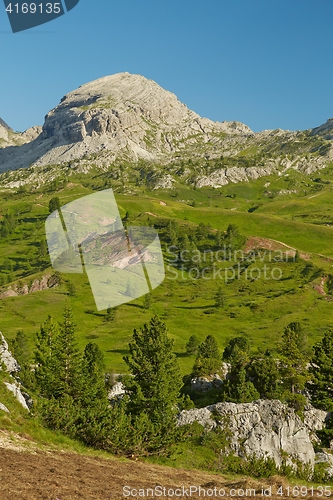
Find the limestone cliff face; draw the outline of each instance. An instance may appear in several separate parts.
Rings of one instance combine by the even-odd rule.
[[[15,378],[21,369],[19,365],[9,350],[8,345],[4,337],[0,331],[0,370],[4,367],[5,371],[9,373],[10,375],[11,382],[4,382],[4,384],[8,390],[12,392],[21,405],[27,410],[29,410],[28,403],[32,401],[29,395],[21,391],[21,385],[19,379]],[[0,402],[0,410],[10,413],[9,412],[8,408]]]
[[[167,164],[178,159],[192,159],[202,161],[202,165],[190,177],[197,187],[209,186],[219,187],[232,182],[248,181],[273,173],[294,169],[309,174],[324,167],[333,160],[333,119],[329,119],[324,125],[307,131],[267,130],[255,133],[247,126],[239,122],[215,122],[201,117],[178,100],[174,94],[160,87],[157,83],[142,76],[126,73],[119,73],[90,82],[65,95],[57,106],[46,115],[43,127],[34,127],[21,134],[14,133],[4,122],[0,120],[0,172],[33,166],[41,169],[60,164],[68,176],[75,167],[84,172],[93,166],[101,169],[109,167],[118,159],[134,162],[140,159],[149,160],[156,165]],[[207,159],[221,160],[221,169],[218,164],[214,171],[205,171],[204,165]],[[157,181],[157,187],[171,188],[175,179],[171,177]],[[236,166],[223,168],[223,158],[234,157]],[[35,170],[36,179],[32,176],[31,181],[39,183],[43,176]]]
[[[227,402],[214,404],[201,409],[185,410],[179,414],[179,425],[184,425],[196,421],[202,425],[211,429],[217,426],[227,429],[230,434],[229,443],[229,452],[244,458],[254,455],[259,458],[273,458],[277,466],[281,465],[283,457],[287,452],[289,464],[292,464],[292,460],[297,460],[314,466],[316,458],[312,442],[315,438],[314,432],[324,427],[325,421],[328,416],[327,412],[315,409],[310,405],[306,408],[304,421],[289,407],[277,400],[258,400],[251,403],[236,404]]]
[[[8,143],[9,139],[9,133],[11,130],[9,126],[0,118],[0,141],[2,141],[4,143]]]
[[[0,117],[0,148],[7,148],[6,153],[10,152],[10,146],[20,146],[24,144],[29,143],[34,140],[40,135],[42,131],[42,127],[38,126],[33,127],[29,129],[22,133],[15,133]]]
[[[125,73],[121,73],[102,78],[84,85],[64,96],[59,105],[47,114],[41,133],[33,138],[30,143],[20,148],[10,149],[2,151],[0,157],[0,166],[2,170],[15,169],[32,165],[43,165],[69,162],[93,155],[102,155],[103,160],[111,162],[120,155],[129,159],[136,160],[140,158],[155,160],[174,152],[183,150],[187,147],[210,142],[223,134],[234,136],[252,136],[253,132],[247,126],[237,122],[215,122],[201,117],[181,103],[174,94],[160,87],[157,83],[142,76]]]
[[[8,344],[5,339],[1,332],[0,333],[0,363],[3,363],[5,367],[6,371],[7,371],[14,374],[19,372],[20,370],[20,366],[12,355],[10,351],[9,352]]]

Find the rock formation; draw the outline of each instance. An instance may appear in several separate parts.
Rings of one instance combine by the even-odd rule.
[[[156,165],[168,163],[178,158],[200,160],[204,168],[206,160],[213,158],[222,160],[213,172],[198,169],[193,178],[193,171],[186,181],[201,187],[206,186],[219,187],[231,182],[247,181],[279,171],[284,171],[292,168],[308,174],[325,167],[333,158],[333,119],[329,119],[325,124],[311,130],[293,132],[281,130],[267,130],[256,133],[240,122],[215,122],[201,117],[181,103],[173,93],[165,90],[155,82],[139,75],[119,73],[88,83],[65,95],[57,106],[46,115],[43,127],[34,127],[21,134],[14,133],[4,122],[0,120],[0,171],[14,170],[32,166],[31,182],[36,181],[38,185],[43,178],[34,169],[52,165],[62,165],[68,175],[76,168],[86,171],[93,167],[105,169],[118,160],[128,160],[135,162],[140,159],[149,160]],[[162,173],[156,177],[154,187],[167,189],[172,187],[175,180],[174,175]],[[242,163],[237,155],[242,151],[251,149],[255,152],[251,162]],[[223,158],[238,157],[237,166],[223,166]]]
[[[208,376],[203,377],[195,377],[191,379],[190,384],[190,389],[201,392],[207,392],[213,389],[217,389],[221,388],[224,382],[228,377],[231,367],[230,363],[223,362],[221,367],[218,373]]]
[[[179,101],[175,95],[161,88],[158,84],[139,75],[132,75],[128,73],[120,73],[85,84],[64,96],[58,106],[47,114],[41,133],[28,144],[18,148],[7,148],[1,152],[0,159],[2,170],[15,169],[32,165],[41,165],[65,163],[93,155],[102,155],[103,160],[111,163],[120,154],[135,160],[139,158],[155,160],[181,149],[187,145],[197,141],[205,143],[223,133],[240,136],[254,135],[247,126],[237,122],[213,122],[208,119],[202,118]]]
[[[3,363],[5,367],[6,371],[12,374],[18,373],[20,370],[20,366],[12,355],[10,351],[9,352],[8,344],[5,339],[1,332],[0,333],[0,366],[2,362]]]
[[[6,406],[4,404],[0,403],[0,410],[6,412],[6,413],[10,413],[10,412]]]
[[[8,390],[12,392],[18,401],[25,409],[29,410],[29,408],[23,395],[21,391],[20,384],[16,382],[10,383],[6,382],[4,383]]]
[[[109,391],[108,394],[108,398],[111,402],[112,400],[116,401],[122,398],[125,393],[126,393],[125,388],[122,382],[116,382]]]
[[[42,127],[33,127],[29,129],[22,133],[15,133],[0,117],[0,148],[5,148],[11,146],[19,146],[26,143],[30,142],[36,138],[42,131]]]
[[[306,407],[304,423],[300,418],[291,408],[277,400],[258,400],[251,403],[238,404],[227,402],[214,404],[201,409],[183,410],[179,416],[179,425],[189,424],[195,421],[210,430],[218,426],[226,430],[229,435],[229,452],[244,458],[254,455],[259,458],[273,458],[277,466],[281,466],[284,455],[288,454],[287,463],[291,464],[297,460],[303,463],[309,463],[313,468],[316,458],[312,442],[315,431],[324,427],[328,414],[321,410],[317,410],[310,406]]]
[[[39,291],[45,290],[46,289],[53,288],[59,285],[59,276],[56,274],[51,275],[47,274],[42,276],[41,278],[37,278],[31,282],[29,286],[27,283],[19,285],[20,284],[11,285],[4,291],[0,295],[0,300],[8,297],[14,297],[20,295],[25,295]]]
[[[4,337],[0,331],[0,370],[2,364],[6,371],[10,374],[13,381],[11,382],[4,382],[4,384],[8,390],[12,392],[21,405],[27,410],[32,406],[32,401],[31,397],[27,394],[21,391],[21,385],[18,379],[16,378],[21,368],[9,350],[8,345]],[[0,410],[9,411],[1,402],[0,404]]]

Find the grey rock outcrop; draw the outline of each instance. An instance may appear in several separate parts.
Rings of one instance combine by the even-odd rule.
[[[26,402],[26,400],[22,393],[20,388],[20,384],[15,381],[16,382],[10,383],[6,382],[4,383],[8,390],[12,392],[20,404],[27,410],[29,410],[29,408]]]
[[[213,389],[217,389],[221,388],[224,382],[228,378],[228,374],[230,370],[231,364],[223,362],[219,373],[204,377],[195,377],[191,379],[190,384],[191,389],[202,392],[206,392]]]
[[[5,121],[0,118],[0,127],[1,127],[7,130],[12,130],[7,124]]]
[[[8,390],[12,392],[21,405],[26,409],[29,410],[33,403],[31,397],[26,393],[21,391],[21,385],[17,375],[21,369],[19,365],[9,350],[8,345],[4,337],[0,331],[0,370],[3,363],[6,371],[10,374],[13,381],[12,383],[8,382],[4,382],[4,384]]]
[[[316,430],[323,427],[327,414],[316,410],[309,406],[305,411],[305,423],[300,418],[291,408],[277,400],[258,400],[251,403],[238,404],[225,402],[220,403],[196,410],[185,410],[180,413],[178,423],[184,425],[196,421],[207,428],[212,429],[219,426],[227,430],[229,436],[229,444],[230,452],[244,458],[254,455],[259,458],[273,458],[278,467],[283,462],[283,455],[288,454],[288,460],[291,465],[293,460],[311,464],[313,468],[315,461],[315,454],[310,435]]]
[[[311,134],[314,135],[318,135],[323,137],[327,140],[332,140],[333,138],[333,118],[329,118],[325,123],[320,126],[313,129],[312,128]]]
[[[326,451],[321,451],[323,452],[318,452],[316,455],[315,463],[323,463],[327,464],[326,470],[327,478],[332,478],[333,476],[333,455],[330,453]]]
[[[223,383],[223,381],[219,375],[217,375],[213,377],[196,377],[192,379],[191,378],[190,385],[191,389],[201,392],[207,392],[213,389],[217,389],[222,387]]]
[[[212,408],[213,407],[209,406],[204,408],[196,409],[185,410],[181,411],[178,417],[178,425],[180,426],[190,424],[197,422],[205,428],[210,430],[214,429],[217,425],[216,421],[212,419]]]
[[[305,407],[304,416],[304,421],[303,419],[304,424],[308,429],[311,434],[312,441],[318,441],[315,435],[315,431],[323,429],[325,423],[331,414],[323,410],[317,409],[309,404]]]
[[[1,365],[1,361],[4,365],[6,370],[10,373],[16,373],[20,371],[20,366],[12,355],[10,351],[9,352],[8,344],[5,339],[1,332],[0,333],[0,365]]]
[[[25,283],[21,285],[17,285],[17,284],[9,286],[8,289],[1,293],[0,294],[0,300],[8,297],[14,297],[20,295],[25,295],[39,291],[48,289],[53,288],[59,285],[59,278],[56,274],[52,275],[52,276],[48,274],[36,279],[29,285]]]
[[[11,413],[10,412],[6,406],[0,402],[0,411],[3,411],[7,413]]]
[[[24,144],[30,142],[38,137],[42,131],[42,127],[33,127],[29,129],[22,133],[15,133],[0,117],[0,148],[6,148],[12,146],[19,146]]]
[[[121,399],[125,393],[125,388],[122,382],[116,382],[110,390],[109,389],[108,395],[108,399],[110,400],[114,400]]]

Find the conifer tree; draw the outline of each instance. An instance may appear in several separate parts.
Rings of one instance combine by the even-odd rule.
[[[34,388],[35,382],[35,377],[30,365],[31,361],[31,353],[27,338],[23,331],[19,330],[16,335],[16,336],[10,343],[10,349],[14,357],[17,361],[20,367],[19,377],[23,385],[28,388]]]
[[[309,371],[312,375],[312,380],[307,384],[307,388],[311,396],[311,403],[316,407],[328,411],[333,411],[333,330],[327,330],[321,340],[315,344],[313,356],[310,363]]]
[[[107,402],[107,392],[104,380],[104,371],[105,367],[103,354],[97,344],[93,343],[88,343],[85,348],[82,360],[81,373],[81,387],[79,395],[79,399],[83,405],[94,405],[98,400]]]
[[[59,324],[55,324],[50,316],[42,326],[37,335],[37,340],[35,356],[36,365],[36,379],[41,395],[47,398],[53,398],[58,399],[66,395],[73,396],[78,394],[80,383],[80,357],[75,338],[75,326],[70,308],[66,306],[63,317],[63,322]]]
[[[151,308],[152,304],[152,297],[151,293],[149,293],[145,295],[144,299],[143,308],[147,310]]]
[[[233,357],[236,356],[238,351],[242,351],[247,354],[248,353],[249,353],[250,348],[250,344],[247,338],[245,337],[233,337],[228,343],[224,350],[223,355],[223,360],[228,361],[232,360]]]
[[[228,379],[226,383],[224,384],[222,392],[224,400],[237,403],[244,403],[251,402],[257,399],[259,399],[260,395],[252,382],[248,380],[246,370],[244,366],[233,366]]]
[[[223,400],[238,403],[242,403],[251,402],[261,396],[252,383],[248,378],[247,373],[247,368],[249,361],[249,357],[246,351],[240,349],[239,345],[235,344],[235,347],[231,355],[228,360],[231,364],[231,369],[227,381],[223,384],[222,395]]]
[[[248,371],[251,379],[256,389],[260,393],[260,397],[264,399],[278,399],[281,394],[281,388],[280,379],[277,360],[272,357],[268,351],[262,355],[258,356],[252,360]]]
[[[46,398],[50,398],[54,396],[56,387],[56,366],[58,361],[55,354],[55,348],[59,333],[59,328],[58,324],[54,323],[50,315],[45,323],[40,327],[40,331],[37,334],[35,357],[35,375],[37,386],[41,396]]]
[[[280,371],[282,378],[282,382],[287,392],[294,394],[299,392],[304,389],[305,384],[309,378],[309,373],[306,368],[307,363],[306,348],[306,340],[299,323],[290,323],[284,330],[280,347],[280,352],[282,356],[280,367]]]
[[[198,337],[197,339],[196,335],[191,335],[186,345],[186,353],[189,355],[194,354],[197,350],[199,346],[200,343]]]
[[[76,327],[74,323],[72,311],[68,306],[66,306],[63,317],[63,322],[60,323],[59,332],[54,348],[54,354],[57,359],[56,366],[57,387],[55,396],[61,396],[65,394],[76,396],[80,388],[79,378],[80,376],[80,356],[76,340]]]
[[[137,425],[140,419],[144,418],[151,423],[151,429],[148,447],[152,450],[159,450],[173,442],[177,433],[176,418],[178,411],[178,405],[181,401],[180,391],[182,386],[182,379],[177,359],[173,351],[173,341],[168,338],[166,325],[156,316],[138,330],[134,330],[132,341],[129,345],[130,355],[123,358],[134,377],[129,377],[124,380],[130,399],[129,409]]]
[[[215,337],[211,335],[208,335],[203,343],[200,344],[197,350],[197,357],[194,364],[193,370],[193,374],[197,376],[208,375],[215,373],[221,366],[221,360],[217,343]]]
[[[54,197],[50,199],[49,204],[49,212],[51,213],[56,210],[59,209],[60,209],[60,201],[59,197]]]
[[[215,295],[215,307],[220,308],[224,306],[225,302],[225,297],[224,292],[222,287],[219,287]]]
[[[30,350],[27,337],[22,330],[19,330],[16,335],[16,336],[10,343],[10,348],[13,355],[20,365],[27,364],[30,359]]]

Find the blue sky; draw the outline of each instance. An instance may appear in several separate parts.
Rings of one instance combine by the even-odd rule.
[[[256,131],[269,128],[302,129],[315,127],[333,116],[332,84],[333,80],[333,52],[332,48],[333,2],[328,0],[166,0],[80,0],[79,5],[66,15],[38,28],[13,35],[1,0],[0,7],[0,40],[1,46],[0,115],[14,130],[23,130],[33,125],[42,124],[46,113],[57,105],[63,95],[82,84],[106,75],[124,71],[138,73],[154,80],[163,87],[173,92],[194,111],[213,120],[239,120]]]

